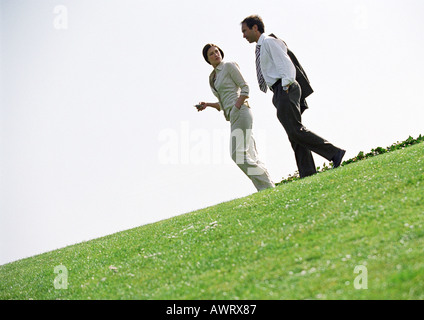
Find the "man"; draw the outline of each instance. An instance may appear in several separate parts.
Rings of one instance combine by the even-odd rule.
[[[256,63],[258,80],[261,91],[267,92],[268,87],[273,93],[273,103],[277,110],[277,117],[284,128],[287,134],[293,148],[299,172],[301,178],[316,174],[316,169],[311,151],[316,153],[332,162],[335,169],[340,166],[346,151],[336,147],[324,139],[320,137],[303,126],[301,120],[301,114],[305,108],[305,103],[301,104],[302,90],[296,78],[300,76],[301,67],[296,68],[289,55],[289,52],[285,43],[274,36],[266,36],[264,24],[261,18],[257,14],[246,18],[241,22],[243,36],[250,43],[257,43],[256,50]]]

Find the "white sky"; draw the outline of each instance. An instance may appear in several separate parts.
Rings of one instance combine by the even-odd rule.
[[[283,0],[205,1],[65,0],[1,0],[1,17],[0,68],[0,264],[149,223],[254,193],[253,185],[231,160],[228,152],[229,124],[221,114],[211,109],[198,114],[192,105],[202,100],[216,101],[209,88],[208,79],[211,68],[203,59],[201,51],[206,42],[216,43],[225,51],[225,61],[236,61],[251,88],[250,102],[254,116],[254,131],[260,156],[276,183],[296,170],[294,156],[286,135],[276,117],[271,94],[262,94],[257,87],[254,59],[254,46],[242,38],[240,23],[246,16],[256,13],[264,19],[267,34],[273,32],[285,40],[298,57],[309,77],[315,92],[308,100],[310,108],[303,116],[305,126],[347,151],[346,159],[378,146],[386,147],[394,142],[423,133],[424,106],[421,97],[424,70],[423,21],[424,2],[420,0],[370,0],[366,1],[314,0],[288,1]],[[316,165],[322,165],[325,160],[316,155]]]

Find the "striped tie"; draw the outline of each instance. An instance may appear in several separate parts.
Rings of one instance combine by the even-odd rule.
[[[260,89],[262,91],[266,93],[267,91],[267,85],[264,78],[261,70],[260,61],[260,45],[257,45],[256,48],[256,64],[257,76]]]

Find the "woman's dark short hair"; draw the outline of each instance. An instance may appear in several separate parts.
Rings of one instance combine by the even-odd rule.
[[[243,20],[241,23],[242,24],[246,23],[245,24],[249,27],[247,28],[252,29],[254,25],[257,25],[258,29],[258,30],[261,34],[265,32],[265,27],[262,18],[258,15],[251,15]]]
[[[208,51],[211,47],[216,47],[220,52],[223,59],[224,57],[224,53],[217,45],[213,44],[206,44],[203,49],[203,56],[207,63],[210,64],[209,60],[208,59],[207,53]]]

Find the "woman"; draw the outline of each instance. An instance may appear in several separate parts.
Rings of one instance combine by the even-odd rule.
[[[234,62],[223,62],[224,53],[219,47],[213,44],[207,44],[203,49],[203,55],[205,59],[214,69],[209,78],[209,82],[213,93],[218,98],[219,102],[217,103],[199,102],[198,111],[204,111],[208,106],[220,111],[222,110],[227,121],[231,122],[231,154],[232,158],[243,172],[249,177],[258,191],[273,187],[275,186],[263,164],[259,161],[256,149],[255,141],[252,134],[252,124],[253,122],[251,110],[246,100],[249,94],[249,88],[241,74],[238,65]]]

